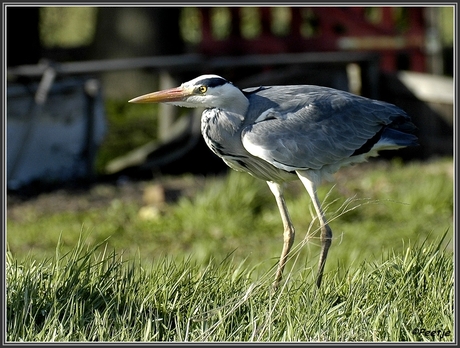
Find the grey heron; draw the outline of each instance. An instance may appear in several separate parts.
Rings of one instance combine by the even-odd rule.
[[[332,180],[332,176],[340,167],[362,162],[371,156],[378,156],[379,151],[417,145],[416,128],[407,114],[395,105],[355,95],[348,92],[320,86],[308,85],[262,86],[244,89],[240,89],[227,80],[217,75],[207,73],[182,84],[178,87],[143,95],[128,101],[134,103],[165,103],[182,107],[196,108],[205,107],[201,119],[201,133],[210,149],[234,170],[246,172],[258,178],[266,181],[276,200],[281,216],[284,229],[284,242],[273,286],[278,287],[295,235],[295,230],[289,214],[283,194],[284,182],[300,179],[311,198],[319,221],[321,248],[316,283],[320,287],[327,255],[331,244],[332,234],[317,194],[317,186],[325,179]]]

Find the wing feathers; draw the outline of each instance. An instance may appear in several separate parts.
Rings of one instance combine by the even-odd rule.
[[[247,151],[253,155],[261,158],[281,169],[289,171],[311,169],[320,169],[326,165],[334,165],[342,161],[349,162],[349,158],[354,155],[368,153],[379,141],[383,133],[388,141],[393,142],[395,148],[414,144],[414,136],[408,136],[404,131],[414,131],[407,115],[400,109],[393,105],[360,97],[344,92],[317,87],[313,92],[295,94],[292,100],[281,100],[277,107],[272,104],[269,111],[261,112],[256,115],[250,114],[260,112],[250,108],[247,115],[258,122],[246,125],[242,132],[242,142]],[[263,93],[277,93],[277,86],[259,92],[263,98]],[[392,122],[398,131],[393,130]],[[302,100],[303,104],[297,101]]]

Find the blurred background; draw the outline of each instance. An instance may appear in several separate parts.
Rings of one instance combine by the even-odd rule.
[[[201,110],[194,111],[160,105],[133,105],[126,102],[133,97],[160,89],[174,86],[201,74],[212,73],[222,75],[241,88],[266,84],[314,84],[328,86],[396,104],[410,115],[419,129],[420,147],[398,151],[398,156],[407,159],[426,159],[436,156],[453,156],[453,48],[454,14],[453,7],[140,7],[30,7],[6,6],[7,110],[7,186],[9,191],[31,194],[67,183],[85,183],[103,180],[150,179],[159,175],[191,173],[200,174],[219,173],[227,170],[225,164],[208,150],[201,137],[199,123]]]
[[[409,114],[419,129],[420,147],[385,152],[367,163],[342,169],[336,174],[334,183],[324,183],[318,190],[335,234],[334,249],[326,267],[344,270],[363,261],[381,262],[381,256],[391,251],[400,252],[425,240],[433,242],[446,231],[453,231],[453,64],[454,7],[111,7],[32,7],[6,6],[7,114],[7,248],[18,260],[32,255],[34,260],[58,256],[56,245],[64,252],[76,244],[83,233],[89,246],[105,242],[128,259],[140,257],[147,264],[168,257],[179,258],[190,254],[203,265],[209,259],[223,260],[230,254],[236,264],[244,260],[260,272],[277,263],[282,241],[281,222],[272,194],[263,181],[231,170],[207,148],[200,133],[200,111],[163,105],[127,103],[133,97],[176,85],[205,73],[220,74],[241,88],[262,85],[287,84],[314,84],[328,86],[396,104]],[[312,203],[299,181],[287,186],[286,199],[301,242],[303,233],[315,235],[307,209]],[[313,238],[304,249],[296,267],[300,270],[316,267],[319,242]],[[342,209],[349,204],[356,206],[345,214]]]

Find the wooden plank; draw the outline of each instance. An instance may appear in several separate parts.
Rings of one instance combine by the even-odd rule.
[[[7,68],[8,79],[18,76],[40,77],[50,66],[54,68],[58,74],[79,74],[100,73],[110,71],[122,70],[143,69],[147,68],[171,71],[199,71],[201,67],[215,68],[230,67],[296,64],[344,64],[352,62],[367,62],[373,60],[378,59],[378,55],[374,53],[350,52],[311,52],[307,53],[293,53],[256,55],[228,56],[223,56],[212,58],[197,54],[191,54],[117,59],[59,63],[51,62],[45,62],[35,65],[25,65]]]

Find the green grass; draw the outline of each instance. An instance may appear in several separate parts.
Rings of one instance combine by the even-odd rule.
[[[167,205],[157,217],[148,220],[139,218],[140,202],[126,202],[116,198],[107,206],[86,211],[45,213],[29,208],[20,219],[8,219],[7,312],[8,340],[15,341],[282,341],[452,341],[455,337],[412,333],[416,329],[453,331],[453,197],[452,158],[423,163],[377,162],[372,166],[361,165],[359,172],[344,170],[338,174],[336,184],[326,183],[318,190],[334,234],[321,290],[316,290],[314,283],[319,251],[316,220],[311,223],[311,202],[305,190],[296,182],[288,187],[286,198],[297,233],[296,240],[280,291],[271,294],[270,287],[282,244],[282,226],[275,202],[266,184],[245,174],[233,172],[222,178],[208,178],[204,188],[191,198],[183,197],[177,202]]]
[[[150,267],[144,268],[137,262],[124,262],[121,257],[98,246],[88,250],[81,241],[67,254],[61,256],[59,246],[53,259],[36,262],[30,259],[20,264],[9,255],[7,265],[7,341],[294,341],[453,341],[453,264],[451,256],[442,248],[442,239],[436,244],[408,247],[402,255],[388,253],[378,263],[361,265],[351,272],[341,268],[327,275],[322,288],[318,290],[313,284],[310,272],[306,271],[293,275],[278,292],[271,292],[272,271],[254,281],[245,263],[236,264],[231,257],[218,264],[212,261],[203,265],[187,259],[173,261],[167,258],[157,261]],[[414,330],[444,331],[444,337],[418,334]]]

